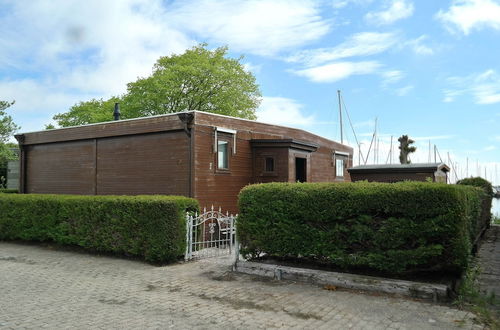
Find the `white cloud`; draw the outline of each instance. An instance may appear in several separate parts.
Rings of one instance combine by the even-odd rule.
[[[338,81],[349,77],[353,75],[361,75],[375,73],[381,66],[381,64],[375,61],[347,62],[337,62],[320,66],[304,69],[291,71],[296,75],[305,77],[314,82],[323,83]]]
[[[389,70],[391,71],[386,71],[381,73],[382,79],[383,77],[382,86],[387,87],[387,85],[396,83],[401,80],[404,76],[404,72],[397,70]]]
[[[432,55],[434,54],[434,50],[430,47],[429,46],[424,44],[423,42],[428,38],[425,34],[415,39],[407,41],[406,44],[418,55]]]
[[[9,40],[12,47],[0,50],[0,60],[11,67],[34,71],[45,78],[50,78],[52,84],[59,84],[61,88],[76,89],[92,93],[101,93],[107,95],[124,92],[126,82],[134,80],[140,75],[148,75],[153,63],[160,56],[182,51],[194,43],[181,33],[169,26],[161,16],[164,11],[160,1],[133,0],[119,1],[104,1],[93,0],[84,2],[76,1],[32,1],[29,6],[13,1],[7,18],[1,24],[6,27],[3,40]]]
[[[467,36],[472,30],[479,30],[487,27],[500,30],[500,3],[495,0],[455,0],[447,11],[440,10],[437,14],[436,17],[443,22],[448,29],[452,32],[460,31]]]
[[[321,48],[302,51],[295,54],[285,59],[290,62],[298,62],[303,63],[308,66],[315,66],[330,61],[357,56],[366,56],[381,53],[393,46],[398,42],[398,38],[396,34],[392,33],[363,32],[352,35],[344,42],[334,47],[328,48]]]
[[[258,121],[287,126],[308,126],[313,124],[315,120],[314,116],[307,116],[302,113],[302,108],[303,106],[293,99],[281,97],[266,97],[265,95],[259,108],[256,113]]]
[[[445,102],[453,102],[458,96],[466,94],[473,96],[475,104],[489,104],[500,103],[500,76],[493,68],[480,73],[472,74],[468,76],[462,77],[457,76],[448,78],[447,80],[451,87],[443,91],[445,96],[443,100]]]
[[[214,1],[204,0],[181,2],[174,3],[169,12],[168,17],[169,23],[195,33],[202,38],[213,42],[227,44],[232,50],[248,52],[261,55],[273,55],[283,50],[290,49],[303,45],[320,38],[330,31],[331,23],[320,16],[320,3],[313,1],[288,1],[284,0],[268,1],[254,0],[239,2],[227,0]]]
[[[395,91],[396,95],[400,96],[404,96],[408,94],[408,93],[414,89],[414,86],[412,85],[408,85],[403,87],[395,89]]]
[[[386,4],[382,11],[374,12],[370,12],[365,15],[365,20],[369,23],[376,25],[388,25],[393,23],[399,20],[404,19],[409,17],[413,14],[414,10],[414,6],[412,2],[407,0],[394,0],[390,1],[386,1]]]

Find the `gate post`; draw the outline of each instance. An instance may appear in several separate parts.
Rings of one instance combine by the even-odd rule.
[[[185,261],[189,260],[191,256],[191,241],[192,237],[191,232],[191,221],[192,217],[186,212],[186,242],[185,257]]]
[[[232,214],[231,215],[229,219],[229,244],[230,248],[229,249],[229,253],[231,254],[234,252],[232,251],[233,245],[233,239],[234,233],[233,235],[234,225],[234,218]]]
[[[240,248],[237,236],[236,229],[237,231],[235,221],[237,221],[238,213],[235,218],[234,216],[232,222],[235,230],[234,233],[234,241],[235,239],[234,248],[233,265],[232,267],[233,271],[236,271],[238,261],[239,261]]]

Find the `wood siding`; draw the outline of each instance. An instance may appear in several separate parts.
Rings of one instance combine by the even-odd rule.
[[[99,139],[97,146],[98,153],[97,160],[97,194],[137,195],[142,194],[159,194],[188,195],[189,191],[188,168],[188,152],[189,148],[187,136],[182,130],[174,132],[126,136]]]
[[[85,140],[83,141],[64,142],[53,144],[45,144],[29,146],[25,147],[26,159],[26,183],[25,192],[30,193],[78,194],[95,194],[95,140]]]
[[[182,131],[168,132],[126,136],[25,146],[27,171],[26,176],[26,193],[37,193],[82,194],[90,195],[97,194],[131,195],[146,194],[158,194],[189,195],[189,179],[188,175],[189,165],[189,147],[187,135]]]
[[[307,176],[308,182],[320,182],[349,181],[350,178],[346,168],[352,165],[352,148],[299,129],[289,128],[251,121],[221,116],[217,116],[201,112],[195,112],[194,129],[194,171],[195,179],[194,197],[198,199],[202,207],[221,206],[230,212],[238,213],[237,196],[241,188],[249,184],[260,182],[283,181],[295,182],[295,156],[307,158]],[[250,140],[255,139],[284,139],[289,138],[314,143],[320,146],[317,151],[311,153],[290,149],[284,149],[283,154],[277,154],[275,166],[278,166],[278,175],[273,181],[268,177],[262,176],[260,170],[266,149],[252,151]],[[230,153],[230,171],[222,173],[216,170],[216,155],[213,149],[215,136],[214,127],[222,127],[236,130],[236,154]],[[336,178],[333,163],[333,155],[334,151],[348,152],[350,156],[344,171],[344,178]],[[233,142],[231,142],[231,150],[233,150]]]
[[[428,177],[434,180],[434,173],[429,172],[425,173],[421,172],[419,173],[351,173],[352,181],[359,181],[366,180],[370,182],[384,182],[388,183],[404,181],[410,180],[411,181],[426,181]]]
[[[336,178],[333,160],[333,152],[338,151],[350,154],[346,167],[352,166],[352,148],[302,130],[200,112],[191,112],[194,120],[186,127],[177,114],[125,121],[119,121],[64,129],[27,133],[18,137],[22,147],[21,160],[21,182],[26,186],[26,192],[42,193],[101,194],[174,194],[196,197],[202,207],[216,206],[233,213],[238,212],[237,197],[240,189],[251,183],[277,181],[295,182],[295,156],[307,158],[307,182],[349,181],[349,173],[344,168],[344,178]],[[288,148],[264,148],[260,151],[252,147],[250,141],[257,139],[291,139],[311,143],[319,147],[316,151],[311,152]],[[218,131],[218,137],[229,142],[229,170],[217,170],[217,154],[214,149],[215,140],[214,127],[225,128],[236,131],[236,142],[230,132]],[[266,154],[275,153],[275,174],[262,173]],[[186,133],[189,128],[191,132],[191,139]]]

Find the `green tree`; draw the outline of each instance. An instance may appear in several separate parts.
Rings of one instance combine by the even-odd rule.
[[[15,148],[16,144],[8,143],[8,141],[19,128],[14,122],[11,116],[7,115],[6,110],[9,107],[14,104],[14,102],[0,101],[0,162],[4,162],[8,160],[15,159],[15,155],[10,149],[14,146]]]
[[[412,162],[409,158],[409,154],[414,152],[416,151],[416,147],[410,145],[414,143],[414,140],[410,139],[407,135],[403,135],[397,139],[400,143],[399,150],[400,148],[400,154],[399,158],[401,164],[409,164]]]
[[[242,57],[236,59],[227,57],[228,47],[220,47],[214,50],[208,50],[206,44],[201,44],[188,50],[184,54],[160,57],[154,66],[152,74],[148,77],[141,78],[127,85],[127,93],[120,97],[114,97],[108,100],[93,100],[76,104],[68,112],[55,115],[54,119],[58,125],[63,127],[93,123],[112,120],[113,107],[115,102],[121,102],[121,118],[126,119],[179,112],[191,110],[197,110],[250,119],[256,119],[255,111],[261,100],[261,94],[253,74],[245,70],[241,62]]]
[[[80,102],[72,106],[68,112],[56,114],[53,118],[59,126],[64,127],[75,126],[113,120],[113,113],[114,103],[122,101],[117,97],[113,97],[107,100],[99,99],[93,99],[89,101]],[[46,129],[56,128],[52,124],[46,125]]]

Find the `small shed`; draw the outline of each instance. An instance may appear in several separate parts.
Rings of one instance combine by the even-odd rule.
[[[408,164],[362,165],[350,168],[347,171],[349,172],[352,182],[366,180],[370,182],[385,182],[414,181],[425,181],[430,178],[433,182],[447,183],[447,176],[450,169],[445,163],[417,163],[413,164]]]

